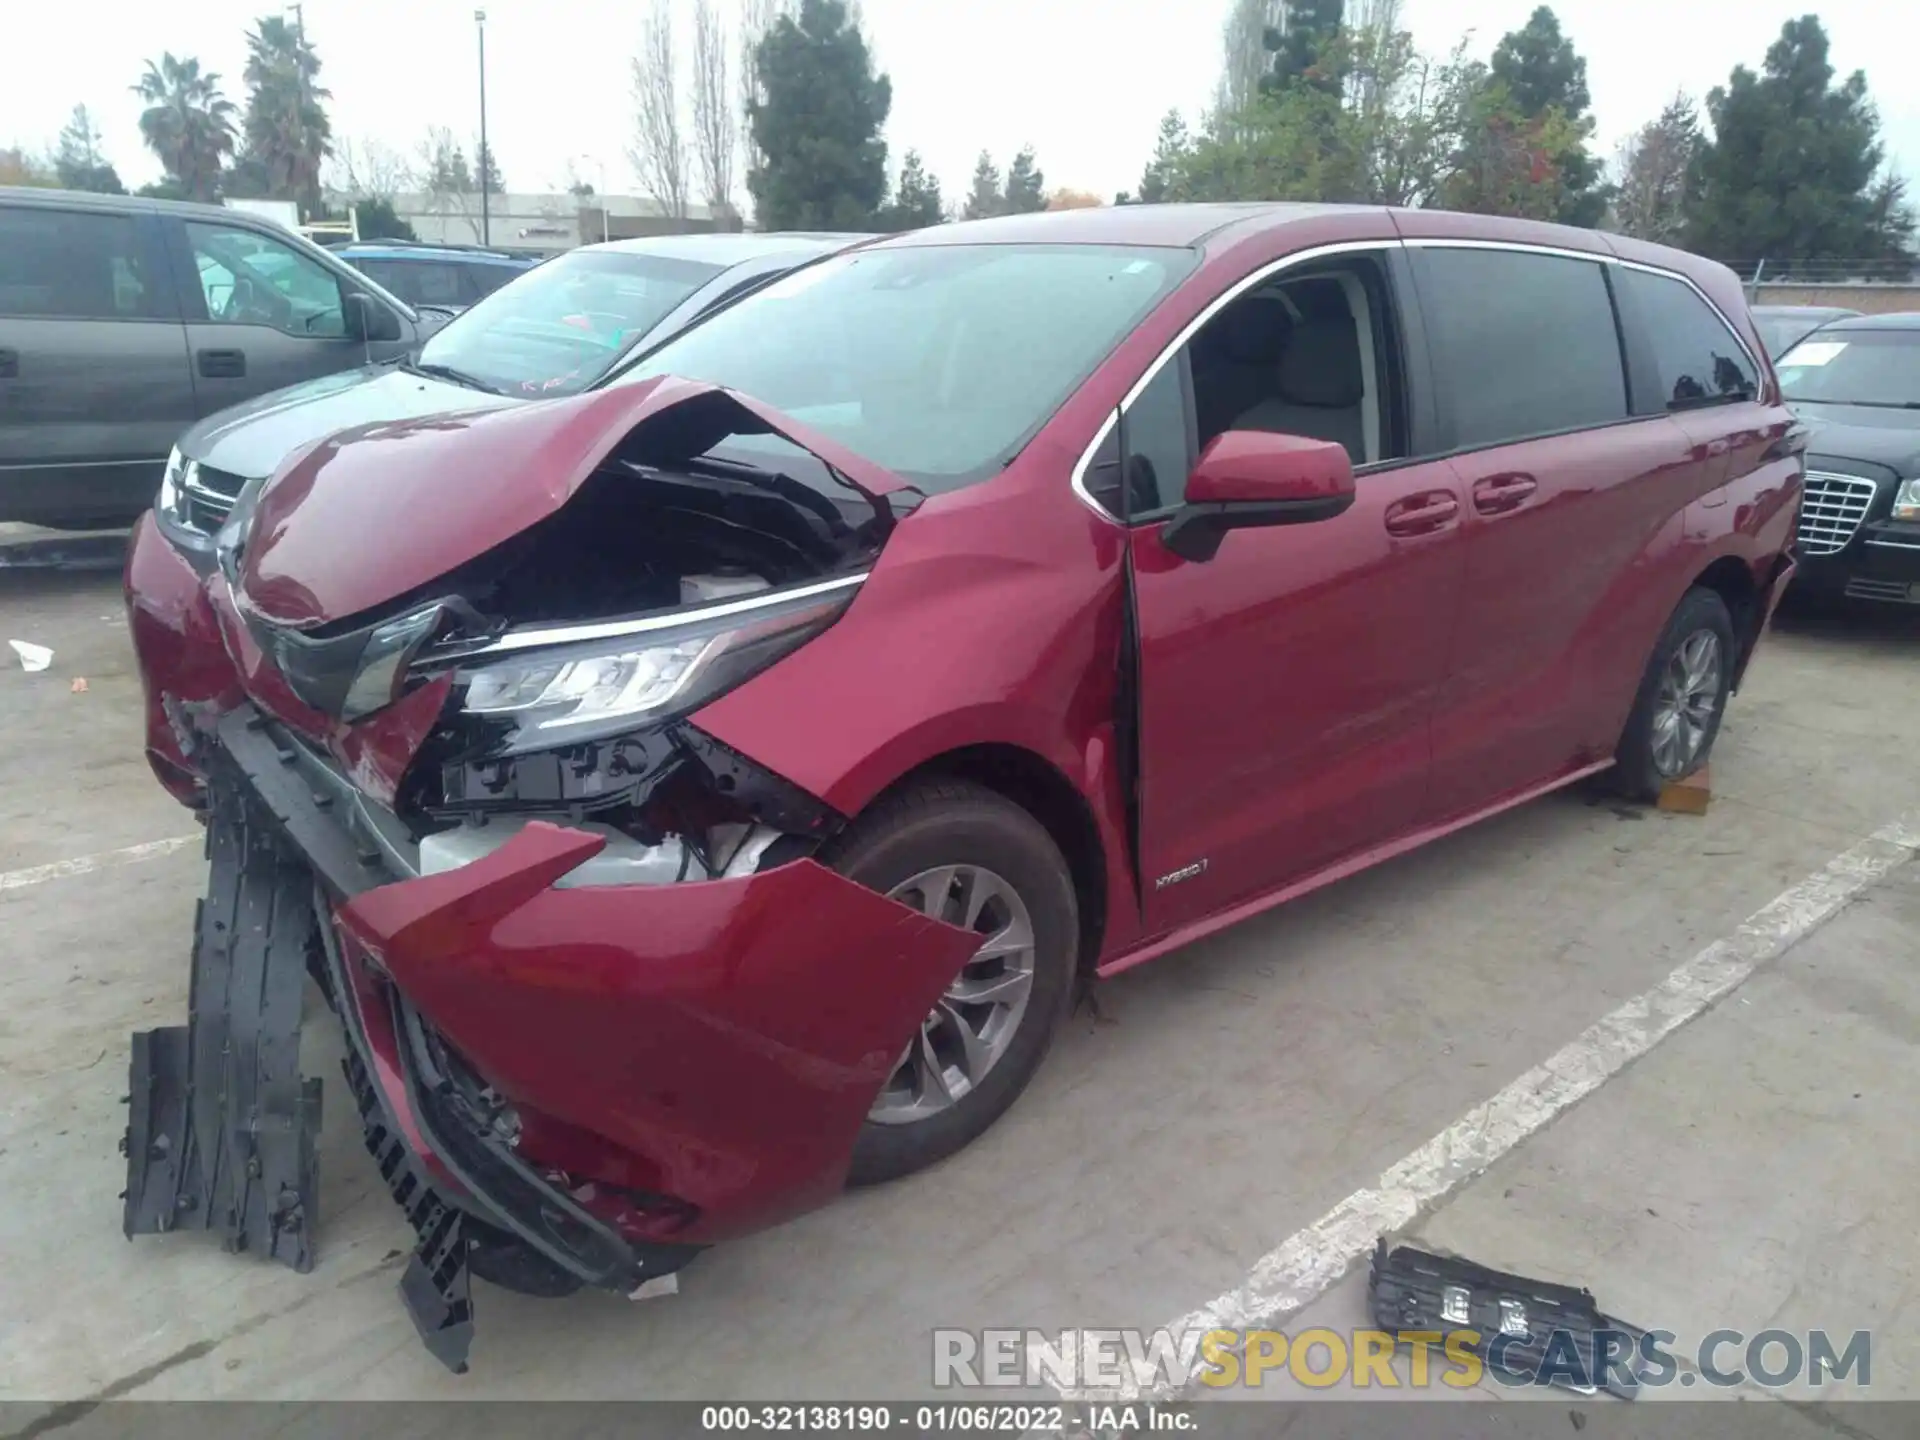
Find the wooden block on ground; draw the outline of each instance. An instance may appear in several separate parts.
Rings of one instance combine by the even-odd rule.
[[[1710,766],[1704,765],[1692,775],[1664,786],[1658,798],[1658,808],[1671,812],[1698,815],[1706,813],[1711,797]]]

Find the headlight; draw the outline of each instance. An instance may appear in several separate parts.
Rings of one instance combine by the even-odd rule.
[[[170,452],[156,501],[156,508],[163,518],[180,525],[187,525],[186,502],[186,487],[198,462],[187,461],[176,445]]]
[[[716,606],[706,615],[522,632],[512,632],[456,672],[462,712],[485,721],[503,722],[509,727],[503,750],[508,753],[547,748],[607,736],[696,708],[765,668],[828,626],[849,603],[853,590],[847,581],[805,587],[785,597]],[[493,658],[503,648],[517,652]]]
[[[1898,520],[1920,520],[1920,478],[1906,480],[1898,486],[1894,498],[1892,516]]]

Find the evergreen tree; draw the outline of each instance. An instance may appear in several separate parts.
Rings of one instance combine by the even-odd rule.
[[[1731,264],[1746,265],[1763,258],[1776,262],[1901,257],[1909,253],[1914,221],[1899,186],[1879,177],[1883,158],[1877,113],[1867,98],[1865,76],[1858,71],[1836,85],[1826,34],[1817,17],[1810,15],[1787,22],[1767,53],[1761,74],[1736,66],[1726,86],[1711,91],[1707,103],[1713,134],[1701,147],[1695,177],[1698,193],[1687,230],[1688,247]]]
[[[1144,171],[1134,198],[1140,203],[1159,203],[1175,197],[1169,193],[1170,183],[1178,172],[1181,160],[1192,146],[1186,123],[1176,107],[1169,110],[1160,122],[1154,155]]]
[[[1304,84],[1333,95],[1339,92],[1342,78],[1336,54],[1337,44],[1344,30],[1345,0],[1286,0],[1282,27],[1268,29],[1263,43],[1274,56],[1272,70],[1261,82],[1262,92],[1273,93]]]
[[[1001,214],[1005,203],[1000,174],[988,151],[984,150],[979,155],[969,194],[963,210],[963,218],[969,220],[985,218]]]
[[[125,188],[113,166],[106,162],[100,148],[98,131],[86,106],[82,104],[74,107],[70,120],[60,133],[53,158],[58,181],[63,188],[113,194],[126,194]]]
[[[1018,152],[1008,170],[1005,183],[1003,213],[1014,214],[1038,212],[1047,208],[1047,200],[1044,188],[1044,176],[1037,166],[1033,149],[1029,145]]]
[[[1588,152],[1586,141],[1593,130],[1586,62],[1563,33],[1554,10],[1544,5],[1534,9],[1525,26],[1504,36],[1493,52],[1489,68],[1490,78],[1504,86],[1508,104],[1521,121],[1542,122],[1553,111],[1572,128],[1573,142],[1565,152],[1555,157],[1561,194],[1551,217],[1564,223],[1592,227],[1604,218],[1609,197],[1600,162]]]
[[[879,215],[880,229],[887,231],[901,231],[923,228],[941,223],[945,218],[943,201],[938,180],[926,172],[921,156],[914,150],[908,150],[905,155],[893,199]]]
[[[482,144],[476,147],[473,188],[479,190],[484,179],[485,190],[490,195],[505,194],[505,183],[490,146]]]
[[[760,41],[752,58],[758,91],[747,107],[756,157],[746,176],[761,227],[769,229],[856,229],[874,223],[886,191],[886,147],[881,133],[891,105],[891,80],[875,71],[861,28],[842,0],[802,0],[798,14],[783,13]]]

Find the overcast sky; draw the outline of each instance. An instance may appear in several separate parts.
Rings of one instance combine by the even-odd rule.
[[[1197,119],[1219,72],[1222,0],[862,0],[869,40],[893,84],[890,161],[917,147],[950,197],[964,192],[977,152],[987,147],[1001,163],[1023,144],[1034,144],[1049,187],[1072,186],[1110,197],[1136,183],[1163,111],[1177,105]],[[628,71],[643,0],[486,0],[489,138],[512,191],[564,188],[570,159],[580,177],[620,193],[635,188],[625,154],[632,122]],[[241,100],[245,28],[273,8],[256,0],[198,0],[189,8],[136,0],[89,0],[34,8],[33,24],[13,23],[0,50],[0,146],[48,147],[76,101],[94,110],[109,157],[131,187],[159,177],[136,129],[140,103],[129,91],[147,59],[170,49],[220,73],[230,99]],[[305,0],[305,25],[323,60],[336,137],[381,140],[411,156],[430,126],[445,124],[470,141],[479,124],[472,0]],[[1807,9],[1805,0],[1564,0],[1555,9],[1588,63],[1600,151],[1605,155],[1680,88],[1701,96],[1741,61],[1757,68],[1783,21]],[[1841,73],[1863,67],[1884,121],[1884,139],[1908,176],[1920,177],[1920,7],[1909,0],[1829,0],[1821,9]],[[1469,29],[1481,54],[1526,17],[1536,0],[1406,0],[1405,19],[1424,48],[1443,52]],[[736,0],[718,0],[731,24]]]

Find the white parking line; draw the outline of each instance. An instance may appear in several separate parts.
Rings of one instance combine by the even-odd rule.
[[[202,834],[197,833],[137,844],[67,860],[0,873],[0,892],[161,857],[202,840]]]
[[[1770,902],[1729,935],[1703,949],[1651,989],[1627,1001],[1546,1060],[1387,1169],[1372,1186],[1356,1192],[1259,1259],[1240,1286],[1165,1326],[1175,1340],[1217,1329],[1242,1331],[1267,1327],[1320,1297],[1343,1277],[1351,1264],[1372,1252],[1377,1238],[1401,1230],[1456,1187],[1478,1175],[1525,1139],[1722,998],[1843,908],[1861,892],[1920,851],[1920,810],[1891,822]],[[1176,1383],[1157,1369],[1117,1389],[1061,1389],[1067,1400],[1160,1400],[1178,1392]],[[1079,1358],[1083,1376],[1092,1368],[1094,1348],[1070,1333],[1061,1353]]]

